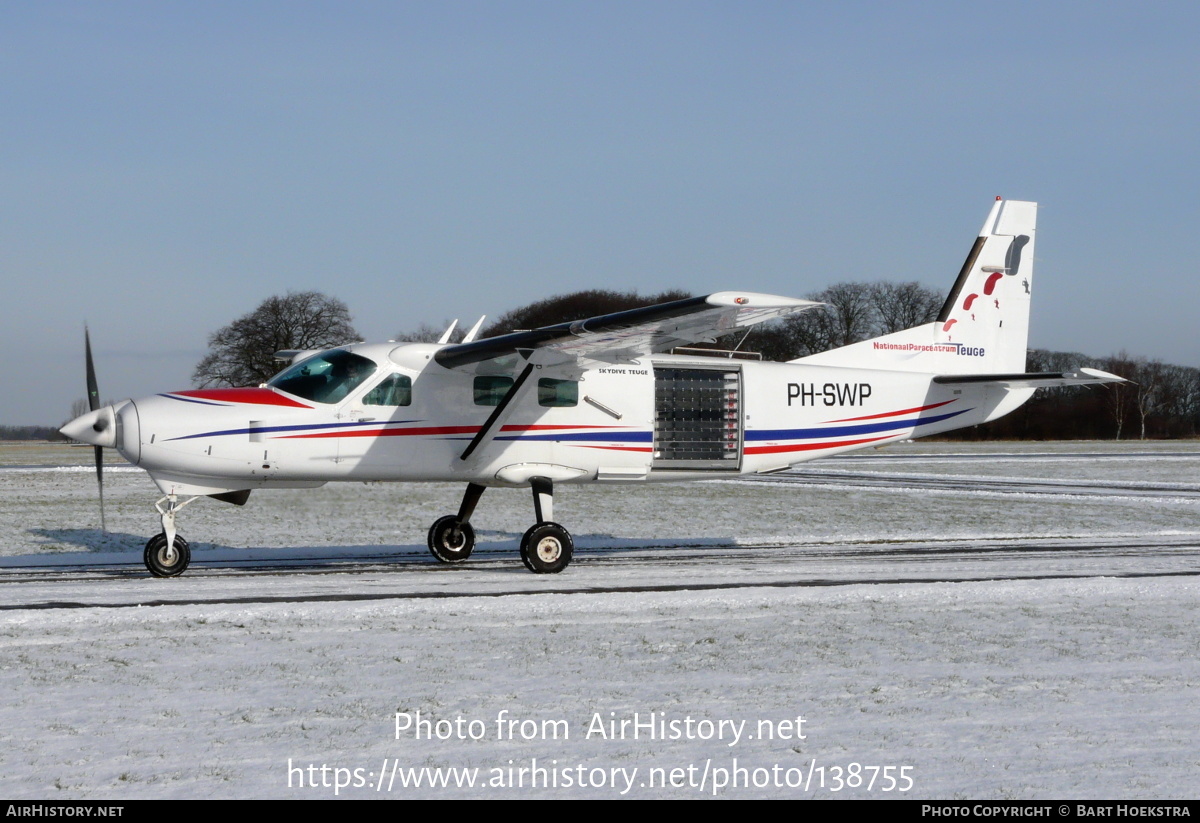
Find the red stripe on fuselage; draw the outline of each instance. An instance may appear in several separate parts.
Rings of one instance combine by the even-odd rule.
[[[589,430],[620,429],[631,428],[627,426],[617,426],[597,425],[591,426],[569,425],[547,425],[505,425],[501,427],[501,432],[551,431],[552,430]]]
[[[313,407],[294,400],[268,388],[248,387],[246,388],[225,388],[176,391],[168,394],[209,401],[261,405],[268,405],[309,409]]]
[[[745,454],[766,454],[796,452],[800,451],[830,449],[846,446],[856,445],[890,439],[888,436],[850,440],[776,446],[761,446],[747,447],[743,450]]]
[[[827,421],[825,423],[835,423],[859,421],[906,415],[940,407],[956,401],[953,399],[950,400],[941,402],[920,407],[911,408],[898,411]]]
[[[429,435],[472,434],[478,431],[479,426],[442,426],[438,427],[418,427],[402,429],[387,429],[377,428],[348,431],[331,431],[292,435],[286,435],[275,439],[311,439],[349,437],[379,437]]]
[[[327,431],[303,434],[285,435],[274,439],[306,439],[348,437],[383,437],[433,435],[454,435],[475,434],[480,429],[479,425],[459,426],[412,427],[406,428],[372,428],[366,429]],[[617,426],[520,425],[506,425],[501,427],[501,432],[520,432],[544,430],[583,429],[599,429],[628,428]]]

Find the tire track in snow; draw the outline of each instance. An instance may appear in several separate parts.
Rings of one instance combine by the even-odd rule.
[[[111,588],[111,596],[88,601],[65,591],[61,597],[48,592],[28,602],[0,604],[0,611],[97,608],[112,609],[160,606],[248,605],[502,597],[544,594],[603,594],[934,583],[990,582],[1068,579],[1200,576],[1200,535],[1105,539],[1045,538],[921,541],[902,544],[860,542],[782,545],[662,546],[580,550],[577,566],[597,570],[634,571],[653,566],[669,575],[700,572],[708,578],[644,583],[602,583],[554,585],[542,577],[511,585],[519,564],[511,551],[491,551],[465,565],[450,567],[410,555],[397,556],[396,562],[382,564],[377,556],[364,563],[339,557],[271,562],[257,561],[252,565],[198,561],[185,581],[201,587],[261,580],[265,590],[248,594],[200,594],[158,597]],[[123,567],[88,568],[82,564],[73,572],[4,574],[0,581],[18,593],[26,584],[86,584],[93,595],[97,584],[127,583],[147,577],[136,563]],[[375,577],[370,583],[403,584],[403,590],[368,591],[279,592],[279,588],[330,575]],[[1088,570],[1083,565],[1118,558],[1137,567]],[[775,578],[729,580],[735,568],[740,573],[757,570],[776,574]],[[471,590],[420,589],[431,581],[442,585],[471,582]],[[1036,568],[1052,561],[1078,562],[1078,568]],[[1034,562],[1021,571],[1003,563],[1013,558]],[[896,568],[916,569],[910,574],[889,574],[880,561]],[[1169,562],[1174,567],[1148,570],[1151,560]],[[998,565],[994,573],[979,569],[980,562]],[[864,573],[849,573],[867,563],[878,564]],[[936,562],[947,563],[950,570],[927,570]],[[805,566],[821,566],[806,573]]]

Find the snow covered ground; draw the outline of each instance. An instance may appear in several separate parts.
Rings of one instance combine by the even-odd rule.
[[[427,524],[456,508],[459,488],[440,485],[349,485],[254,495],[244,509],[201,500],[183,512],[182,532],[193,544],[193,568],[180,580],[150,580],[141,568],[141,546],[155,527],[152,485],[140,471],[114,465],[106,472],[109,535],[98,530],[90,449],[0,447],[0,792],[13,798],[263,797],[641,797],[1190,798],[1200,789],[1200,617],[1200,443],[913,444],[833,460],[775,478],[664,486],[561,489],[555,515],[577,535],[578,559],[563,575],[540,577],[524,572],[514,549],[531,516],[527,492],[488,491],[475,517],[482,545],[466,567],[440,568],[423,548]]]

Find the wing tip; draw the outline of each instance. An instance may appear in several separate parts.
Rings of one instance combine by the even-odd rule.
[[[793,308],[797,310],[822,305],[818,302],[776,295],[752,292],[728,291],[712,293],[705,298],[705,302],[710,305],[743,308]]]

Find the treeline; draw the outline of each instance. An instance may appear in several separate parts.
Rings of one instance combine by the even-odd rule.
[[[1060,439],[1158,439],[1195,437],[1200,431],[1200,369],[1130,356],[1124,352],[1105,358],[1094,358],[1077,353],[1030,350],[1027,359],[1027,371],[1068,371],[1083,367],[1097,368],[1126,378],[1131,383],[1089,387],[1066,387],[1041,389],[1023,406],[999,420],[942,435],[951,439],[978,440],[1005,439],[1047,440]]]
[[[66,439],[56,428],[48,426],[22,426],[0,425],[0,440],[11,441],[46,440],[56,440],[61,441]]]
[[[1200,428],[1200,369],[1120,354],[1098,359],[1083,354],[1031,350],[1026,370],[1060,372],[1089,366],[1117,374],[1132,382],[1118,385],[1041,389],[1021,408],[996,422],[954,432],[951,436],[966,439],[1111,439],[1196,437]],[[764,360],[787,361],[931,322],[938,316],[944,301],[942,293],[917,283],[845,282],[805,296],[826,305],[716,341],[712,347],[760,352]],[[270,356],[281,349],[323,348],[357,338],[344,303],[315,292],[269,299],[252,312],[212,335],[211,348],[221,354],[222,372],[204,370],[216,362],[211,351],[193,376],[198,385],[255,385],[280,366]],[[507,312],[482,331],[482,338],[687,298],[691,294],[676,290],[647,295],[630,292],[590,290],[549,298]],[[55,428],[47,426],[0,426],[0,440],[62,439]],[[397,333],[396,339],[416,342],[438,340],[444,329],[424,324],[417,330]],[[86,410],[86,402],[77,400],[70,419]]]

